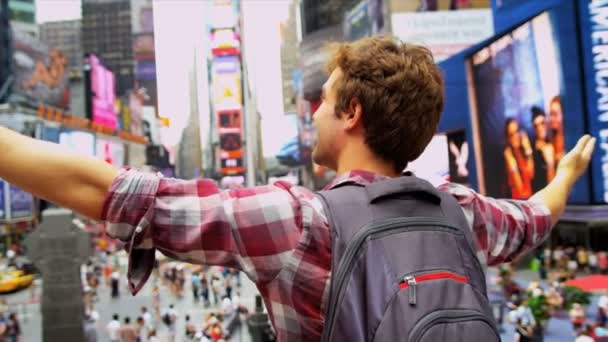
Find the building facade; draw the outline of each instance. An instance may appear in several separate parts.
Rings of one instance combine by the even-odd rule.
[[[15,29],[26,32],[33,36],[38,36],[38,27],[36,23],[36,9],[35,0],[9,0],[8,5],[10,12],[10,18],[12,27]]]
[[[72,74],[77,74],[81,73],[83,55],[81,37],[81,20],[70,20],[68,21],[47,22],[40,25],[40,40],[50,47],[56,48],[62,51],[68,59],[68,66]]]
[[[84,53],[91,53],[99,56],[106,66],[115,73],[117,85],[117,94],[124,95],[128,90],[133,88],[135,64],[133,54],[133,39],[131,2],[122,0],[82,0],[82,48]]]

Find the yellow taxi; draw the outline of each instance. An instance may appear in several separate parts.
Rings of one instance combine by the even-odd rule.
[[[22,270],[12,268],[8,268],[10,269],[0,270],[0,293],[6,293],[29,287],[34,281],[34,276],[31,274],[27,274]]]

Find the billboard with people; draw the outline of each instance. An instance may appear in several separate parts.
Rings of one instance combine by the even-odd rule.
[[[556,167],[566,150],[567,137],[564,130],[565,123],[582,116],[582,111],[564,112],[563,101],[567,101],[562,57],[554,27],[555,20],[550,12],[544,12],[502,35],[469,56],[467,60],[467,73],[477,166],[478,181],[481,192],[493,196],[526,199],[545,186],[555,177]],[[584,127],[580,123],[569,126],[573,134],[582,134]]]
[[[67,67],[68,59],[62,51],[48,47],[37,39],[24,32],[17,30],[13,30],[13,73],[14,81],[12,89],[12,97],[26,104],[37,105],[41,103],[64,109],[69,109],[70,100],[69,77]]]

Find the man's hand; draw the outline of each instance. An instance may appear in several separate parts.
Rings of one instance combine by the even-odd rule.
[[[532,196],[531,201],[540,203],[547,207],[551,213],[552,223],[556,224],[565,209],[567,199],[573,185],[588,168],[595,145],[596,139],[586,135],[579,139],[575,147],[564,156],[558,165],[555,178],[544,188]]]
[[[556,178],[573,185],[576,181],[586,170],[590,162],[595,145],[596,139],[586,134],[585,136],[581,137],[574,148],[563,157],[558,165],[556,173]]]

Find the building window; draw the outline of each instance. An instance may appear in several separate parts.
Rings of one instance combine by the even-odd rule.
[[[16,10],[11,10],[11,20],[12,20],[29,23],[34,23],[35,21],[35,13],[31,12]]]

